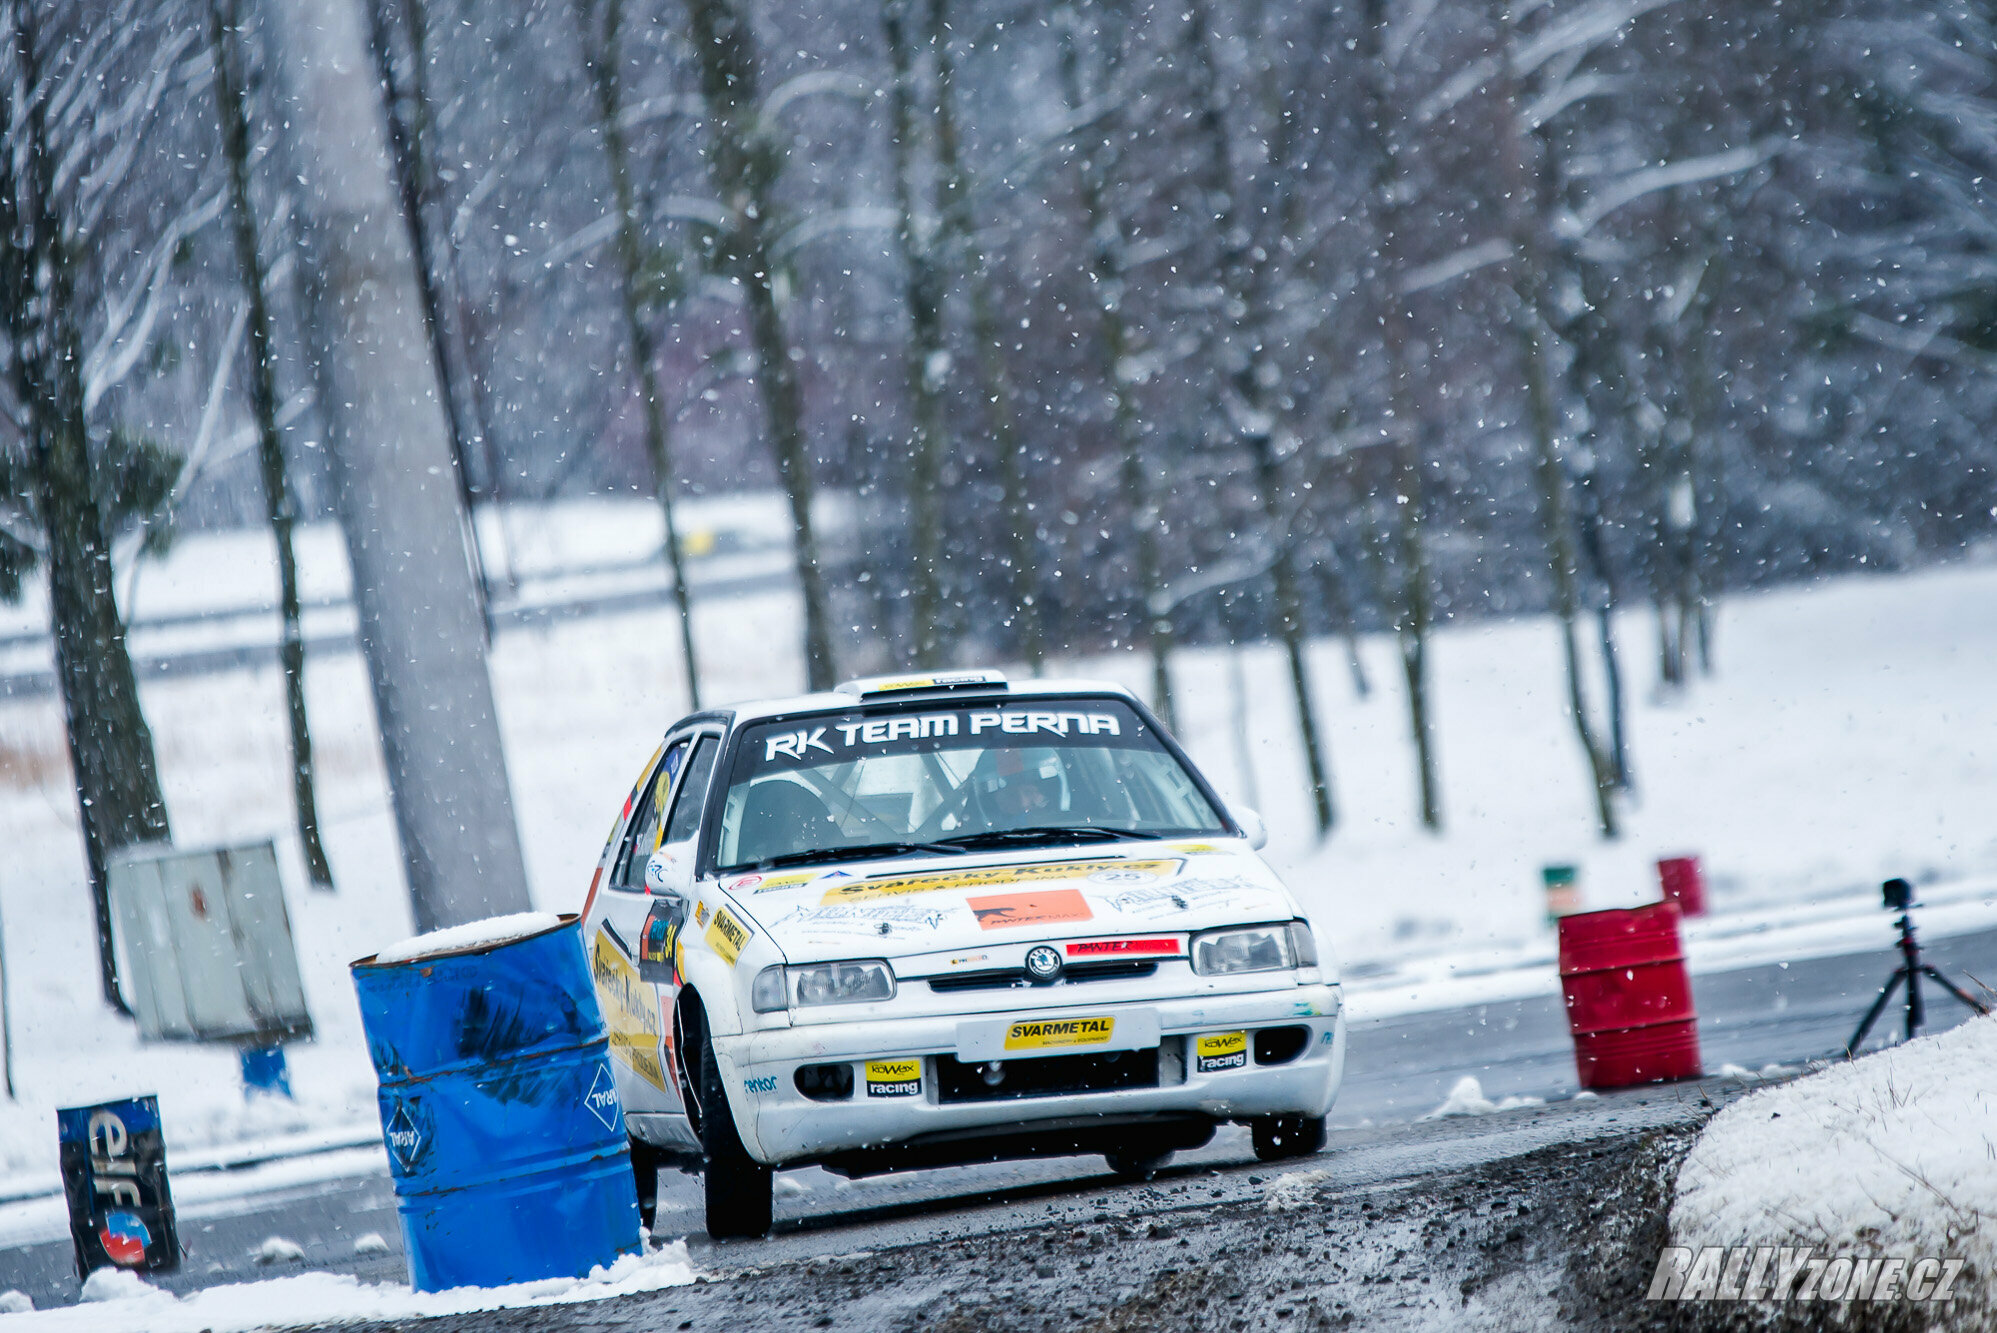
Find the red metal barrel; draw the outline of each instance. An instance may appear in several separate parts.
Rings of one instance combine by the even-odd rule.
[[[1701,916],[1705,912],[1703,876],[1698,858],[1693,855],[1661,859],[1656,863],[1664,899],[1678,904],[1683,915],[1687,917]]]
[[[1675,902],[1664,902],[1631,909],[1614,909],[1563,916],[1559,921],[1559,969],[1575,1046],[1578,1077],[1584,1089],[1614,1088],[1701,1075],[1702,1071],[1695,1012],[1679,935],[1680,910]]]

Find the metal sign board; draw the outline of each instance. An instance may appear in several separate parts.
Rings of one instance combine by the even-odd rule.
[[[265,1044],[312,1033],[274,849],[268,842],[244,847],[184,852],[153,846],[132,848],[110,865],[109,886],[121,989],[137,1020],[141,1036],[150,1040],[250,1041]]]

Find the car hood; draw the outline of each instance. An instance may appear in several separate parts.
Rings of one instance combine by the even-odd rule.
[[[895,957],[994,944],[1199,930],[1224,925],[1292,918],[1299,913],[1288,891],[1243,839],[1100,844],[997,854],[914,858],[722,877],[719,885],[774,941],[792,963],[861,956]]]

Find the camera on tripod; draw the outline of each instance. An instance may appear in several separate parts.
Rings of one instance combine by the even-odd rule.
[[[1885,910],[1901,912],[1896,925],[1900,933],[1898,944],[1903,960],[1889,978],[1848,1043],[1845,1054],[1848,1059],[1853,1057],[1898,987],[1904,984],[1906,988],[1905,1036],[1911,1041],[1925,1021],[1925,1008],[1919,981],[1926,976],[1977,1014],[1989,1014],[1990,1008],[1957,986],[1923,958],[1916,938],[1911,914],[1914,891],[1909,880],[1897,877],[1884,881],[1881,887]]]
[[[1909,881],[1902,878],[1893,878],[1885,881],[1882,885],[1883,906],[1890,911],[1906,911],[1914,905],[1912,901],[1913,889]]]

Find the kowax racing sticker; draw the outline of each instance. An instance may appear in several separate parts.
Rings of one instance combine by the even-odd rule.
[[[1007,1032],[1003,1046],[1007,1051],[1104,1044],[1113,1038],[1115,1020],[1113,1015],[1059,1020],[1013,1022]]]
[[[584,1104],[606,1129],[615,1132],[622,1111],[608,1065],[598,1064],[590,1085],[583,1098]]]
[[[1197,1072],[1204,1073],[1243,1068],[1247,1062],[1247,1035],[1245,1031],[1201,1035],[1196,1042]]]
[[[883,897],[962,888],[980,888],[1055,880],[1080,880],[1102,871],[1135,871],[1157,876],[1176,875],[1185,863],[1175,859],[1135,861],[1118,858],[1097,859],[995,866],[966,870],[894,875],[836,884],[820,899],[824,905],[868,900]]]
[[[921,1062],[916,1059],[871,1061],[866,1064],[866,1086],[868,1097],[902,1097],[919,1095],[922,1088]]]

